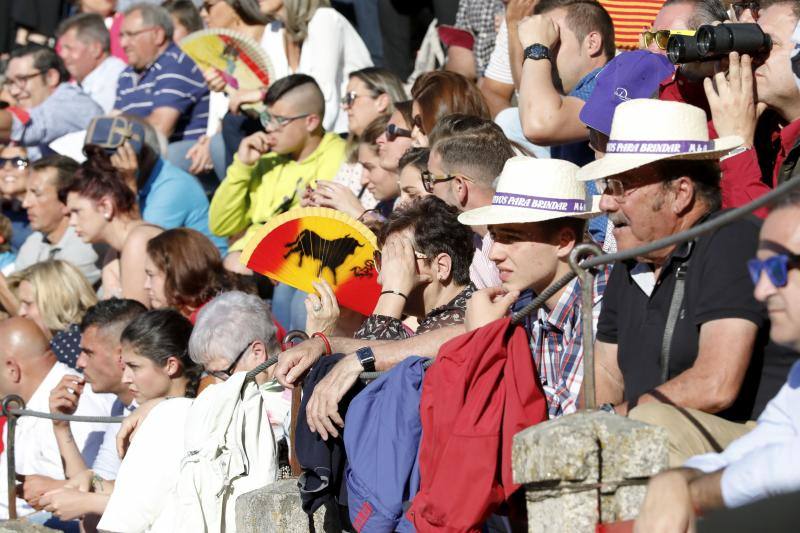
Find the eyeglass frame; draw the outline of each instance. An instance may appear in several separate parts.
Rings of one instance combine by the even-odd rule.
[[[424,127],[423,120],[420,114],[417,114],[413,116],[413,127],[417,127],[422,134],[427,135],[426,131]]]
[[[382,261],[382,251],[376,249],[373,253],[373,264],[376,272],[380,273]],[[430,258],[427,255],[414,249],[415,259],[421,259],[426,260]]]
[[[130,39],[149,31],[155,30],[160,28],[160,26],[151,26],[130,32],[120,31],[120,39],[125,38]]]
[[[12,167],[19,169],[24,169],[28,167],[30,163],[29,159],[24,157],[17,156],[13,157],[7,158],[0,157],[0,168],[5,167],[6,163],[12,163]],[[16,163],[13,162],[16,161]]]
[[[425,191],[431,194],[433,193],[433,187],[438,183],[443,183],[459,178],[475,183],[473,179],[463,174],[448,174],[438,175],[434,174],[427,169],[422,171],[421,172],[421,178]]]
[[[24,89],[29,81],[30,80],[38,76],[44,76],[46,72],[39,70],[38,71],[21,76],[17,78],[5,78],[3,81],[3,86],[7,88],[13,85],[20,89]]]
[[[651,42],[655,42],[658,48],[662,50],[666,50],[668,41],[670,36],[675,35],[693,36],[697,34],[696,30],[662,30],[652,31],[652,27],[650,30],[644,29],[640,34],[640,41],[643,47],[644,48],[648,48]],[[659,35],[663,35],[666,34],[666,39],[663,45],[660,43],[657,37]],[[648,43],[648,35],[650,40]]]
[[[739,20],[742,14],[746,10],[750,10],[753,16],[753,19],[757,21],[759,17],[761,7],[759,1],[749,1],[745,2],[734,2],[730,4],[730,8],[732,11],[737,21]],[[737,6],[739,10],[737,13]]]
[[[667,179],[660,177],[656,177],[656,179],[646,179],[632,180],[635,182],[630,184],[626,187],[622,180],[613,177],[599,178],[595,180],[598,190],[601,195],[606,195],[612,197],[616,202],[620,204],[626,201],[625,197],[629,195],[635,190],[646,185],[657,183],[664,183],[673,181],[679,177],[678,176]],[[618,183],[621,191],[620,193],[606,193],[607,190],[612,189],[610,183]]]
[[[395,124],[389,124],[385,127],[385,135],[388,142],[394,142],[398,137],[402,137],[411,138],[412,134],[411,130],[401,128]]]
[[[349,109],[355,102],[358,97],[368,97],[374,99],[378,97],[382,93],[363,94],[359,94],[354,91],[347,91],[340,99],[340,106],[344,109]]]
[[[790,270],[800,268],[800,254],[784,253],[779,253],[762,260],[755,258],[748,260],[747,264],[748,272],[755,286],[759,284],[762,274],[766,274],[769,281],[776,288],[780,288],[785,287],[788,283],[788,274]],[[775,278],[776,272],[770,268],[776,265],[781,269],[780,278]]]
[[[313,113],[307,113],[289,117],[278,115],[274,115],[265,110],[259,113],[259,120],[262,127],[266,130],[271,126],[274,119],[275,129],[280,130],[293,121],[298,119],[305,118]]]
[[[207,370],[206,373],[222,381],[225,381],[232,376],[236,367],[240,361],[243,357],[253,345],[257,341],[250,341],[245,347],[237,356],[229,366],[224,370],[214,370],[216,371]]]

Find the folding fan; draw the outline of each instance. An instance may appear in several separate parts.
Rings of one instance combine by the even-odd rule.
[[[381,291],[373,259],[377,244],[376,236],[362,223],[339,211],[327,208],[311,207],[291,210],[274,218],[249,240],[241,256],[241,262],[254,271],[306,292],[315,292],[311,282],[323,277],[331,285],[340,305],[367,315],[372,313]]]
[[[182,39],[178,46],[204,70],[215,69],[221,74],[231,89],[251,90],[269,86],[275,79],[274,69],[267,53],[250,37],[231,30],[218,28],[196,31]]]

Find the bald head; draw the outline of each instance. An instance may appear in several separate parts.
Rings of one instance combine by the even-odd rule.
[[[325,101],[321,90],[313,78],[304,74],[292,74],[276,81],[269,89],[265,98],[265,104],[270,107],[279,100],[290,105],[295,114],[317,114],[321,121],[325,112]]]
[[[0,322],[0,395],[19,394],[27,403],[57,360],[50,349],[49,343],[38,326],[32,320],[16,317]]]
[[[15,317],[6,320],[0,323],[0,350],[4,356],[11,356],[21,360],[27,360],[42,357],[49,349],[49,343],[38,326],[31,320],[25,318]]]

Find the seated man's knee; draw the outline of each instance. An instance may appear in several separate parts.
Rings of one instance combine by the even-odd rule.
[[[651,402],[634,407],[628,414],[628,418],[642,422],[660,426],[671,426],[670,422],[683,418],[683,416],[677,408],[671,405],[657,402]]]

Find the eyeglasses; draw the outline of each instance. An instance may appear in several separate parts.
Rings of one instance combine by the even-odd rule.
[[[346,92],[340,100],[341,106],[346,109],[352,106],[358,97],[367,97],[375,99],[378,95],[364,94],[358,94],[355,92]]]
[[[23,169],[27,167],[30,161],[27,158],[19,157],[4,158],[0,157],[0,167],[4,167],[5,165],[10,163],[12,167],[18,168],[19,169]]]
[[[413,117],[413,125],[419,129],[419,130],[422,134],[426,134],[426,133],[421,115],[418,114]]]
[[[261,125],[266,129],[273,127],[276,129],[281,129],[292,121],[309,116],[311,113],[307,113],[290,117],[286,117],[277,115],[273,115],[266,111],[262,111],[259,116]]]
[[[641,32],[640,42],[643,48],[648,48],[654,41],[660,50],[666,50],[670,35],[679,35],[692,36],[696,34],[696,30],[660,30],[654,32],[650,30],[645,30]]]
[[[146,32],[154,30],[158,28],[158,26],[147,27],[136,31],[120,31],[120,38],[132,38]]]
[[[3,82],[3,86],[7,88],[13,85],[18,88],[23,89],[26,85],[29,80],[34,78],[43,74],[43,71],[37,71],[26,75],[21,75],[16,78],[6,78]]]
[[[222,381],[226,381],[232,375],[234,370],[243,356],[245,355],[252,346],[254,342],[250,342],[237,356],[228,368],[224,370],[210,371],[212,370],[207,371],[208,374]]]
[[[373,255],[374,265],[377,272],[380,273],[382,266],[382,252],[379,250],[374,250]],[[428,259],[427,255],[416,250],[414,250],[415,257],[418,259]]]
[[[387,124],[385,132],[386,138],[388,142],[393,142],[399,137],[404,137],[411,138],[411,131],[401,128],[394,124]]]
[[[736,2],[731,4],[731,8],[735,16],[736,20],[740,19],[745,10],[750,10],[754,20],[758,19],[760,8],[760,3],[756,1],[752,1],[748,2]]]
[[[756,258],[749,260],[747,264],[751,279],[756,286],[760,279],[762,271],[765,272],[769,280],[777,289],[786,286],[788,279],[788,270],[800,267],[800,255],[792,254],[778,254],[762,260]]]
[[[474,180],[462,174],[452,174],[436,175],[427,170],[421,172],[422,183],[427,193],[433,193],[433,188],[436,183],[442,183],[453,180],[458,177],[474,183]]]

